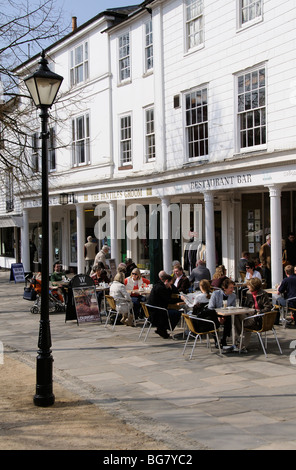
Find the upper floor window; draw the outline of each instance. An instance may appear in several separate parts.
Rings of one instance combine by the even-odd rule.
[[[120,118],[120,155],[121,165],[125,165],[128,164],[132,162],[132,156],[131,123],[131,115],[127,115]]]
[[[186,20],[186,49],[187,51],[204,43],[204,39],[203,20],[203,11],[204,7],[203,4],[203,0],[186,0],[185,4],[186,14],[185,16]]]
[[[73,166],[76,166],[90,163],[90,150],[89,145],[90,141],[89,122],[89,116],[87,113],[86,115],[80,116],[72,120],[72,158]]]
[[[120,82],[130,79],[130,42],[129,33],[126,33],[119,37],[119,78]]]
[[[201,88],[190,92],[185,95],[186,123],[185,127],[186,131],[187,157],[191,159],[198,157],[204,157],[208,155],[208,107],[207,88]]]
[[[145,110],[145,144],[146,160],[147,162],[155,158],[155,140],[154,119],[154,108],[149,108]]]
[[[243,26],[262,19],[262,1],[264,0],[239,0],[239,8],[240,22],[240,26]]]
[[[70,53],[71,59],[70,58],[71,63],[70,68],[70,82],[71,86],[76,85],[87,80],[89,78],[88,55],[88,42],[84,42],[86,43],[80,45],[73,49]]]
[[[152,20],[149,20],[145,25],[145,72],[147,72],[153,69],[153,39],[152,24]]]
[[[265,68],[261,67],[239,75],[237,79],[237,86],[238,94],[237,101],[238,119],[239,141],[240,149],[248,148],[266,144],[266,80],[265,82],[266,75]]]

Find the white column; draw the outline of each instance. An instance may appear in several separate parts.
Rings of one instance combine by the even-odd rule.
[[[282,231],[281,208],[281,185],[276,185],[268,186],[269,190],[270,202],[270,207],[271,247],[271,279],[272,287],[281,282],[283,277],[282,258]]]
[[[116,201],[111,201],[110,203],[109,201],[110,221],[110,228],[111,250],[111,259],[115,259],[116,265],[116,267],[119,263],[118,250],[117,229],[117,208]]]
[[[163,269],[168,273],[170,273],[172,269],[172,241],[171,226],[170,213],[169,208],[170,202],[169,198],[165,197],[161,199],[161,204],[162,230],[161,234],[162,238],[163,254]]]
[[[235,280],[235,263],[234,265],[235,256],[234,223],[235,223],[233,195],[229,194],[222,196],[221,206],[222,206],[221,222],[222,228],[221,232],[222,244],[222,264],[226,267],[227,271],[227,276],[234,280]]]
[[[84,251],[85,237],[85,228],[84,209],[84,205],[82,204],[76,204],[76,214],[77,220],[76,218],[77,228],[77,274],[84,273],[85,269]]]
[[[216,268],[216,256],[215,237],[215,233],[214,210],[214,194],[211,192],[204,192],[205,210],[205,231],[206,253],[206,258],[207,268],[210,270],[212,277],[214,273]]]
[[[29,237],[29,218],[28,209],[23,209],[23,223],[21,229],[21,256],[24,269],[25,273],[30,271],[30,258]]]

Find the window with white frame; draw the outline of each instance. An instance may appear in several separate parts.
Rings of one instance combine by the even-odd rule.
[[[132,151],[131,128],[131,115],[125,115],[127,116],[122,116],[120,119],[120,157],[121,165],[124,165],[132,163]]]
[[[239,2],[240,25],[241,26],[255,22],[262,19],[262,0],[238,0]]]
[[[266,144],[266,72],[264,66],[241,74],[237,78],[237,103],[238,117],[239,139],[239,145],[240,149],[243,149]]]
[[[89,115],[87,114],[77,117],[72,120],[72,158],[73,166],[88,164],[90,161],[90,144],[89,119]]]
[[[203,11],[204,9],[203,0],[185,0],[185,11],[186,33],[186,49],[187,51],[198,46],[202,45],[204,41]]]
[[[146,160],[147,162],[151,160],[155,159],[155,140],[154,119],[154,109],[152,106],[151,108],[147,108],[145,111],[145,146]]]
[[[122,82],[126,80],[130,79],[130,39],[128,31],[127,33],[126,33],[119,37],[119,81]]]
[[[71,86],[76,85],[85,81],[89,78],[88,50],[88,42],[84,42],[86,43],[81,44],[75,48],[70,52],[70,82]]]
[[[56,148],[56,140],[55,129],[50,127],[49,132],[48,150],[49,170],[49,171],[53,171],[56,170],[56,151],[55,146]]]
[[[185,110],[186,114],[185,121],[187,155],[189,160],[199,157],[204,157],[208,155],[208,96],[207,88],[203,87],[189,92],[185,94]]]
[[[39,140],[39,135],[38,133],[34,133],[32,136],[32,146],[31,165],[31,169],[33,173],[35,173],[39,171],[39,155],[40,151]]]
[[[145,72],[147,72],[153,69],[153,39],[152,24],[152,20],[150,19],[145,25]]]

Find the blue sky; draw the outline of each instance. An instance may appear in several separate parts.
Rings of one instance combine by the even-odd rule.
[[[63,9],[65,19],[66,23],[70,23],[72,15],[77,17],[77,25],[80,26],[88,20],[92,18],[102,11],[108,8],[119,7],[140,4],[142,0],[136,1],[138,0],[57,0],[56,5]]]

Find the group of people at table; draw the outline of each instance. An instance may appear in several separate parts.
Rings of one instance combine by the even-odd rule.
[[[169,338],[168,330],[174,330],[181,317],[180,307],[198,317],[202,311],[207,312],[208,318],[214,321],[218,327],[223,324],[223,334],[221,340],[221,346],[227,346],[227,338],[231,336],[231,316],[222,316],[216,312],[224,306],[235,308],[238,304],[239,290],[235,288],[235,282],[226,276],[226,270],[224,266],[218,266],[212,277],[204,261],[199,260],[189,276],[185,274],[179,262],[173,262],[173,272],[169,274],[160,270],[157,282],[152,286],[149,280],[143,277],[140,271],[131,259],[126,263],[120,263],[112,283],[104,263],[100,262],[94,267],[91,276],[96,285],[108,283],[109,293],[115,300],[117,311],[122,315],[121,322],[128,326],[134,326],[134,318],[143,317],[141,302],[146,302],[149,306],[159,307],[149,309],[151,324],[156,327],[155,333],[164,338]],[[234,315],[234,324],[238,344],[242,328],[242,321],[246,315],[252,316],[256,313],[270,312],[274,307],[271,296],[263,289],[261,273],[256,269],[253,261],[247,261],[245,265],[246,273],[245,279],[240,288],[244,288],[243,306],[251,309],[249,314]],[[276,303],[281,306],[285,305],[287,298],[295,297],[294,303],[296,307],[296,274],[293,266],[289,265],[285,267],[285,276],[277,292],[278,296]],[[252,318],[244,322],[249,329],[260,329],[259,319]],[[241,351],[247,351],[251,333],[245,332]],[[100,305],[104,293],[99,291],[97,294]],[[185,295],[192,290],[191,296]]]

